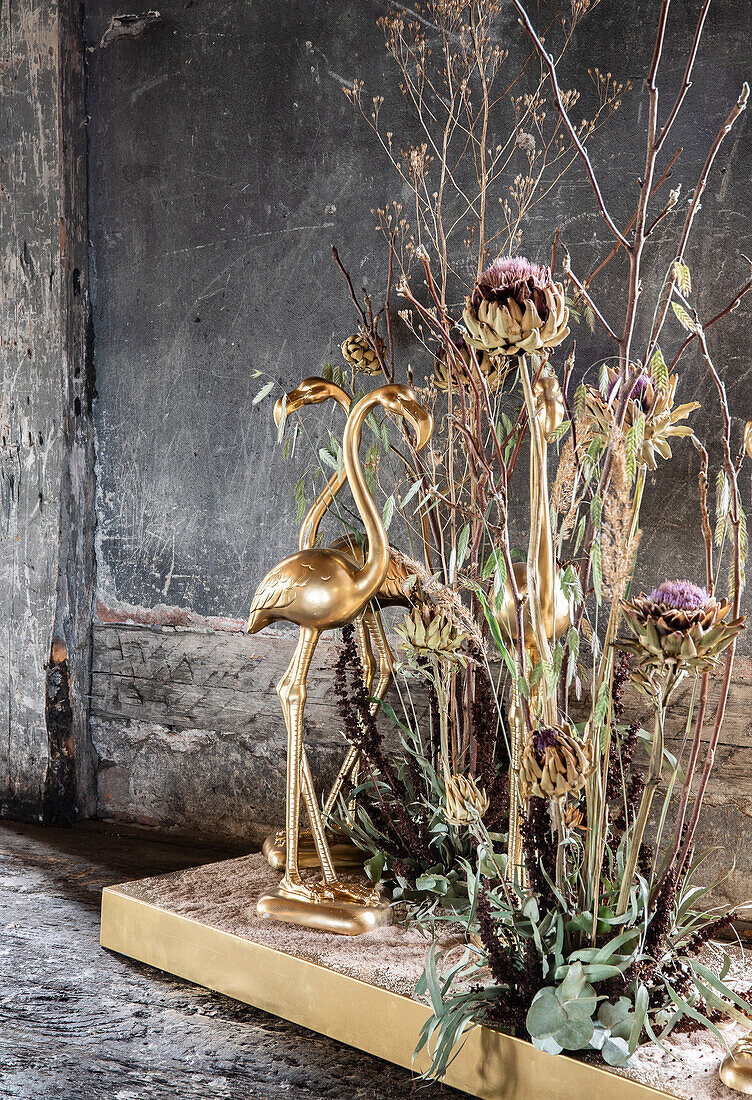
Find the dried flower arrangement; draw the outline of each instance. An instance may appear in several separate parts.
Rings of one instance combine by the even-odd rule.
[[[720,126],[686,203],[677,187],[662,197],[681,150],[666,158],[667,142],[687,96],[709,6],[702,1],[679,92],[661,125],[657,85],[671,0],[655,0],[656,37],[647,80],[647,138],[634,216],[622,230],[609,208],[585,143],[620,107],[628,86],[594,69],[597,108],[577,125],[571,115],[579,94],[558,84],[561,60],[579,26],[599,0],[573,0],[567,14],[538,5],[534,21],[521,0],[427,0],[412,13],[391,8],[379,22],[420,137],[403,143],[384,121],[384,96],[367,97],[358,79],[345,93],[372,129],[411,198],[374,211],[388,255],[384,306],[358,295],[336,249],[332,249],[359,317],[359,331],[341,345],[349,370],[330,368],[334,381],[357,396],[364,376],[396,377],[394,295],[404,330],[433,372],[421,394],[442,427],[426,457],[376,422],[366,464],[372,490],[385,486],[384,527],[398,517],[412,554],[401,556],[410,611],[398,627],[397,700],[381,709],[401,740],[397,751],[384,746],[353,636],[346,633],[336,684],[346,733],[366,761],[355,816],[342,798],[336,824],[369,854],[368,875],[389,885],[411,920],[452,922],[464,932],[467,950],[449,967],[430,952],[419,992],[430,997],[434,1014],[419,1038],[440,1077],[466,1029],[481,1021],[517,1030],[546,1052],[596,1050],[609,1065],[623,1063],[644,1040],[660,1042],[676,1027],[703,1025],[717,1034],[721,1016],[752,1024],[751,1005],[697,955],[732,919],[697,883],[696,833],[724,717],[739,631],[747,538],[738,474],[751,451],[752,425],[740,436],[710,346],[710,330],[741,303],[752,278],[710,319],[698,315],[686,255],[701,199],[720,148],[747,105],[747,85]],[[648,595],[631,593],[647,474],[671,459],[671,444],[685,438],[699,454],[699,509],[706,570],[704,582],[662,581]],[[597,209],[614,240],[611,251],[580,279],[556,229],[549,266],[517,256],[530,213],[576,162],[584,167]],[[715,532],[707,503],[711,459],[688,421],[698,403],[677,404],[681,359],[697,349],[716,391],[722,426]],[[583,319],[608,342],[597,385],[571,383],[577,367],[569,329]],[[657,227],[677,222],[673,255],[656,302],[642,299],[645,252]],[[692,683],[684,749],[678,760],[665,747],[666,708],[684,682]],[[526,551],[517,546],[511,496],[519,458],[529,450],[529,530]],[[593,283],[610,264],[623,264],[624,289],[613,301],[598,304]],[[511,9],[523,31],[521,51],[500,44],[496,23]],[[629,719],[629,683],[650,703],[652,731]],[[707,716],[710,675],[722,665],[720,696],[712,722]],[[319,457],[336,471],[342,459],[334,437]],[[548,446],[560,445],[558,470],[548,493]],[[725,598],[718,596],[723,553],[730,555]],[[297,486],[302,517],[306,487]]]

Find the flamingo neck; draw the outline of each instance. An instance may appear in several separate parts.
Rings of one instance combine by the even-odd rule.
[[[530,466],[530,501],[536,503],[539,520],[537,527],[537,546],[533,551],[537,569],[540,602],[547,632],[551,633],[552,625],[550,619],[554,603],[553,548],[550,522],[547,465],[547,442],[544,432],[538,427],[540,434],[540,469],[532,454]]]
[[[377,593],[387,576],[389,560],[389,546],[381,518],[367,487],[359,459],[359,449],[363,422],[372,408],[379,404],[377,391],[362,398],[351,412],[347,422],[343,439],[343,448],[345,472],[357,508],[362,520],[367,538],[367,551],[363,567],[354,576],[364,603]]]
[[[312,505],[305,517],[299,533],[299,551],[309,549],[314,546],[320,524],[328,508],[332,506],[337,495],[347,479],[344,469],[340,472],[335,472],[330,478],[327,484]],[[346,416],[350,412],[351,400],[348,394],[335,384],[331,383],[329,389],[328,398],[336,401],[344,409]]]

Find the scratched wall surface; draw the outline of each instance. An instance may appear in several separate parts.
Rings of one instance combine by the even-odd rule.
[[[24,0],[0,6],[0,347],[0,735],[0,815],[65,818],[92,810],[94,775],[87,723],[93,581],[93,445],[90,417],[90,379],[86,361],[88,302],[86,271],[86,202],[82,32],[77,2]]]
[[[57,146],[57,19],[53,4],[44,9],[29,1],[0,9],[0,93],[2,97],[2,156],[0,160],[0,236],[2,255],[0,302],[2,334],[2,439],[0,445],[0,602],[4,617],[0,634],[0,708],[0,790],[3,800],[19,806],[40,804],[47,759],[47,737],[44,720],[45,672],[54,616],[59,516],[57,504],[62,466],[59,413],[59,374],[54,368],[61,347],[54,321],[56,315],[58,195],[56,186]]]

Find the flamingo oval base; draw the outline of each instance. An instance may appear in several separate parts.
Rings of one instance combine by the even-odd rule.
[[[391,909],[388,904],[370,905],[332,901],[310,902],[296,897],[277,887],[262,895],[256,906],[256,915],[260,920],[271,919],[308,928],[316,931],[348,936],[355,936],[375,931],[378,927],[391,922]]]

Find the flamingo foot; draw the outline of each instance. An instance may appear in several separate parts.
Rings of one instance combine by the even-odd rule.
[[[390,922],[391,912],[388,902],[381,898],[377,890],[367,884],[335,882],[304,882],[298,877],[286,874],[277,888],[263,895],[256,905],[256,915],[262,919],[272,919],[300,925],[320,931],[348,935],[358,935]]]

